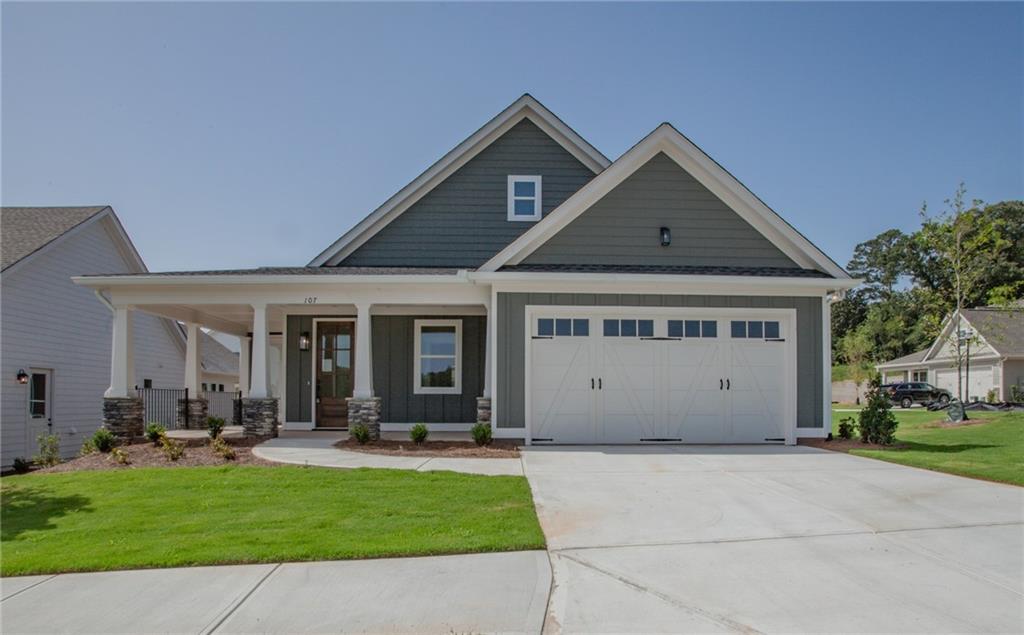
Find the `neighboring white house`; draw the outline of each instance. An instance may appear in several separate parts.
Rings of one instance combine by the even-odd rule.
[[[62,455],[72,456],[102,422],[102,395],[110,384],[112,313],[91,291],[73,283],[71,277],[85,270],[97,273],[140,273],[148,271],[110,206],[51,208],[3,208],[0,220],[2,271],[0,278],[2,361],[2,397],[0,405],[0,433],[2,437],[2,466],[7,469],[16,457],[29,458],[38,451],[37,436],[50,432],[60,435]],[[141,387],[180,388],[184,385],[185,336],[176,322],[141,312],[133,317],[135,356],[133,383]],[[219,358],[235,356],[212,338],[206,338],[204,353],[217,355],[210,364],[218,383],[237,383],[237,357],[232,376],[230,362]]]
[[[962,367],[964,400],[985,400],[991,390],[998,401],[1006,401],[1012,399],[1014,386],[1019,391],[1024,391],[1024,308],[983,307],[961,310],[960,329],[964,334],[965,340],[962,348],[965,362]],[[883,383],[907,381],[926,382],[950,391],[955,397],[958,393],[958,376],[955,332],[957,327],[956,313],[947,318],[939,335],[929,348],[875,366],[881,374]]]

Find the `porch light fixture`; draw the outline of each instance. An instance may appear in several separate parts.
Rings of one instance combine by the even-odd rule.
[[[302,332],[299,337],[299,349],[302,351],[306,351],[310,350],[311,341],[309,332]]]
[[[661,246],[665,247],[671,245],[671,230],[667,227],[660,227],[660,236]]]
[[[27,372],[23,369],[19,369],[16,375],[16,378],[19,384],[27,384],[29,380],[29,376]]]

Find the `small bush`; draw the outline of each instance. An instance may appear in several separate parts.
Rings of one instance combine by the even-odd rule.
[[[988,389],[986,396],[986,402],[990,404],[996,403],[997,399],[997,392],[993,389]]]
[[[126,451],[118,447],[114,447],[110,453],[110,459],[113,460],[122,465],[127,465],[131,463],[130,457]]]
[[[859,412],[858,428],[862,442],[885,445],[890,445],[894,442],[898,421],[890,410],[892,405],[884,391],[880,387],[877,377],[871,380],[867,394],[867,405]]]
[[[96,448],[91,438],[86,438],[81,447],[79,452],[79,456],[82,457],[87,456],[96,452]]]
[[[1015,385],[1010,387],[1010,393],[1011,401],[1015,403],[1019,403],[1024,401],[1024,393],[1019,386]]]
[[[228,461],[235,460],[237,455],[233,447],[228,444],[222,437],[215,437],[210,445],[213,452]]]
[[[856,420],[852,417],[845,417],[840,420],[838,428],[838,436],[842,439],[849,439],[853,438]]]
[[[31,468],[31,462],[23,457],[16,457],[13,461],[13,468],[15,472],[19,474],[23,474],[29,472]]]
[[[412,426],[410,430],[410,437],[413,442],[418,445],[424,443],[429,435],[429,431],[426,425],[421,423],[419,423]]]
[[[176,461],[183,457],[185,452],[185,444],[181,442],[171,439],[165,435],[161,438],[162,450],[165,456],[171,461]]]
[[[367,426],[363,424],[356,424],[350,428],[350,436],[356,440],[360,444],[366,444],[370,439],[370,432]]]
[[[60,463],[60,441],[57,435],[50,434],[48,435],[39,435],[37,439],[39,446],[39,454],[33,457],[33,462],[43,467],[50,467]]]
[[[489,423],[477,422],[471,429],[472,438],[478,446],[487,446],[491,444],[492,440],[492,429]]]
[[[93,447],[98,451],[104,453],[111,452],[117,443],[115,436],[106,427],[101,427],[94,432],[90,440]]]
[[[166,432],[166,428],[161,423],[151,422],[146,426],[145,435],[149,441],[151,441],[155,446],[159,446],[161,443],[161,439]]]
[[[207,418],[207,427],[210,438],[214,439],[219,437],[225,426],[225,421],[223,418],[215,416],[211,416]]]

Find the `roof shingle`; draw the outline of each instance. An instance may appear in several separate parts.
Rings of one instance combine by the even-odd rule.
[[[40,249],[62,235],[104,210],[109,206],[93,206],[89,207],[0,207],[0,270],[5,269]]]

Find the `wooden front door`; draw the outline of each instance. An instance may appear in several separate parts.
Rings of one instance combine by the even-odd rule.
[[[319,322],[317,326],[316,375],[316,428],[347,428],[347,398],[353,395],[353,336],[354,322]]]

